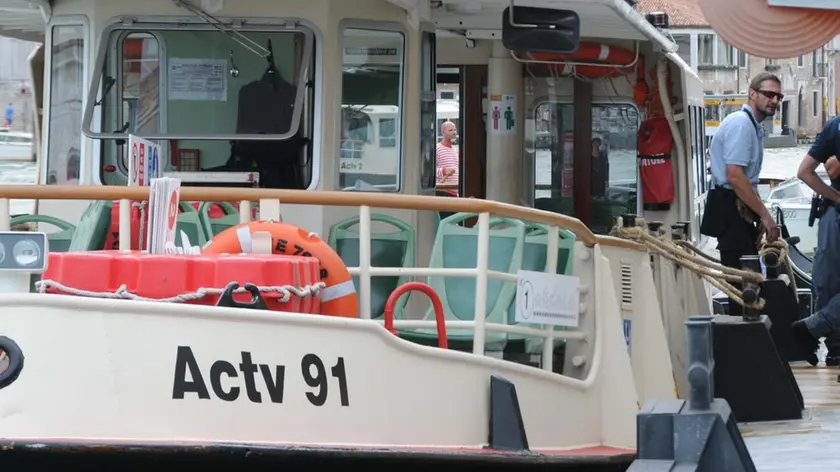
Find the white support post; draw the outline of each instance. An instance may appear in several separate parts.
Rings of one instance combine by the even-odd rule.
[[[489,246],[490,214],[486,212],[479,214],[478,221],[478,230],[476,280],[474,323],[474,331],[473,354],[484,356],[485,352],[486,309],[489,261]]]
[[[10,231],[10,221],[11,217],[10,210],[10,199],[0,199],[0,231]]]
[[[120,199],[119,203],[120,208],[118,224],[119,234],[119,251],[131,251],[131,224],[132,202],[127,199]]]
[[[559,228],[555,226],[549,226],[548,239],[545,271],[551,274],[555,274],[557,270],[557,262],[559,247]],[[554,328],[552,325],[542,325],[546,332],[543,341],[542,360],[541,365],[543,370],[549,371],[553,370]]]
[[[360,309],[360,318],[365,319],[370,319],[371,315],[371,301],[370,297],[371,285],[371,212],[369,206],[360,206],[359,234],[359,258],[360,262],[359,273],[359,279],[360,285],[358,293]]]

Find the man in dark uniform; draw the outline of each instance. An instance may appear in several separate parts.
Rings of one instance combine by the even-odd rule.
[[[779,77],[767,72],[756,74],[750,83],[748,104],[739,111],[729,114],[721,123],[709,146],[712,190],[709,190],[700,230],[702,234],[717,238],[721,262],[724,266],[741,269],[741,256],[758,255],[758,246],[763,231],[767,233],[767,239],[771,241],[779,237],[779,228],[758,194],[757,188],[759,177],[763,163],[764,129],[760,122],[774,115],[783,97]],[[729,299],[729,315],[739,316],[743,313],[742,306]]]
[[[795,338],[809,351],[816,350],[819,337],[828,336],[827,344],[832,351],[830,357],[838,357],[837,335],[840,330],[840,209],[840,170],[835,156],[840,155],[840,117],[835,117],[827,123],[802,161],[797,176],[826,201],[820,207],[824,213],[819,217],[817,249],[815,253],[812,274],[812,289],[814,297],[814,314],[793,324],[792,328]],[[815,172],[819,164],[825,164],[830,176],[831,185],[827,185]],[[835,359],[828,359],[836,365]]]

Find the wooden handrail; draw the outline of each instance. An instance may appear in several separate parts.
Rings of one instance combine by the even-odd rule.
[[[647,248],[643,245],[634,241],[610,236],[596,235],[595,237],[599,245],[634,250],[642,252],[647,252]]]
[[[216,187],[181,187],[179,198],[183,201],[219,201],[234,202],[245,201],[258,202],[262,199],[276,199],[285,204],[317,205],[351,207],[366,206],[378,208],[456,212],[485,213],[526,221],[546,224],[566,229],[574,233],[577,239],[590,248],[597,243],[596,235],[578,219],[542,210],[480,199],[391,194],[382,192],[345,192]],[[139,201],[148,200],[151,187],[105,186],[14,185],[0,186],[0,199],[84,200],[116,200],[125,199]]]

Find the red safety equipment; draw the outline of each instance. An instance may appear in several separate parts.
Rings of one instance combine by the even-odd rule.
[[[607,77],[618,77],[632,73],[635,69],[636,53],[618,46],[592,42],[581,42],[577,51],[569,54],[559,54],[540,52],[532,52],[523,54],[526,60],[539,61],[543,64],[556,69],[560,76],[570,75],[592,79]],[[579,65],[574,63],[603,64],[601,65]],[[549,61],[554,64],[544,64]]]
[[[131,242],[130,249],[135,250],[140,250],[139,246],[140,228],[148,228],[148,212],[144,213],[143,223],[141,226],[141,212],[139,206],[134,205],[133,201],[130,210],[130,218]],[[121,210],[119,200],[113,202],[111,214],[111,219],[107,237],[105,242],[104,249],[109,250],[115,250],[119,249],[119,215]]]
[[[410,291],[420,291],[426,294],[429,298],[432,304],[435,313],[438,342],[439,348],[448,349],[448,340],[446,332],[445,317],[443,306],[439,296],[429,285],[419,282],[407,282],[396,288],[387,299],[384,311],[384,328],[396,336],[400,336],[394,327],[394,310],[396,303],[403,294]]]
[[[115,293],[125,298],[142,297],[157,300],[178,298],[175,302],[200,305],[215,305],[227,284],[233,281],[243,286],[247,283],[272,288],[261,293],[269,310],[313,314],[321,312],[320,293],[311,289],[320,281],[320,266],[317,259],[310,257],[253,254],[239,255],[202,254],[198,255],[167,255],[117,251],[49,253],[49,265],[41,279],[48,293],[86,296],[94,298],[114,298]],[[244,303],[252,299],[252,293],[234,293],[234,300]],[[287,301],[282,300],[286,295],[280,287],[289,292]]]
[[[638,134],[637,146],[642,183],[644,210],[661,211],[668,210],[673,202],[675,194],[671,156],[672,146],[672,135],[667,119],[663,116],[656,116],[645,121],[641,124]]]
[[[143,239],[146,237],[145,231],[148,226],[148,205],[146,205],[146,210],[142,212],[139,206],[134,204],[138,202],[132,202],[131,208],[130,225],[131,232],[130,247],[131,250],[141,250],[140,245],[140,236],[141,228],[143,228]],[[114,201],[112,207],[110,226],[106,238],[104,248],[106,250],[115,250],[119,249],[119,215],[121,211],[119,201]],[[212,204],[208,213],[211,219],[219,218],[226,215],[223,208],[216,204]],[[256,219],[258,208],[252,206],[251,210],[252,220]],[[197,211],[202,202],[191,202],[191,204]],[[239,202],[231,202],[233,207],[239,210]],[[183,213],[183,209],[179,206],[179,214]],[[141,216],[143,221],[141,226]]]
[[[251,249],[251,235],[256,232],[267,232],[271,234],[273,253],[317,258],[319,260],[320,278],[327,286],[321,290],[321,314],[332,316],[358,318],[358,299],[352,278],[342,259],[328,243],[322,240],[315,234],[287,223],[267,221],[253,221],[228,228],[216,235],[202,251],[206,253],[227,253],[238,254]]]

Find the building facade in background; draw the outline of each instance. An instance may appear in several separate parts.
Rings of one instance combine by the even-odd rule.
[[[33,132],[34,107],[31,94],[31,85],[28,59],[30,55],[37,47],[38,43],[29,42],[7,37],[0,37],[0,108],[4,111],[3,118],[5,118],[5,110],[9,102],[14,106],[14,113],[12,130]]]
[[[641,13],[665,12],[669,15],[670,33],[679,46],[679,55],[696,71],[703,82],[707,96],[706,105],[707,134],[713,134],[717,124],[728,112],[739,109],[745,99],[750,78],[761,71],[769,71],[780,77],[785,99],[773,121],[768,120],[765,125],[770,136],[785,136],[790,138],[815,136],[829,118],[838,114],[838,93],[835,77],[837,54],[833,42],[809,54],[794,58],[777,60],[754,57],[729,45],[710,28],[695,0],[640,0],[636,6]]]

